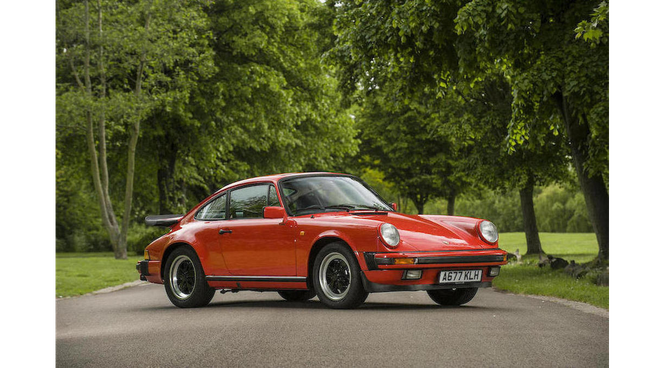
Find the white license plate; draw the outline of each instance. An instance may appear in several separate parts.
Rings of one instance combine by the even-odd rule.
[[[439,283],[443,284],[448,283],[455,283],[480,282],[482,279],[482,270],[462,270],[458,271],[441,271],[439,278]]]

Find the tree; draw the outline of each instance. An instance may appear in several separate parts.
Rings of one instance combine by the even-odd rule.
[[[205,40],[198,39],[197,29],[204,23],[200,3],[195,2],[186,4],[176,1],[160,1],[112,2],[104,5],[98,0],[92,10],[88,1],[81,3],[61,3],[58,9],[57,55],[59,63],[67,63],[67,74],[59,76],[59,89],[58,98],[60,105],[74,105],[81,109],[64,109],[74,113],[66,117],[79,121],[84,121],[86,138],[93,183],[100,206],[103,224],[109,234],[116,258],[127,259],[127,233],[131,217],[137,147],[141,124],[157,101],[166,100],[179,92],[180,82],[193,72],[203,73],[211,66]],[[109,129],[116,134],[124,136],[127,153],[126,158],[125,185],[122,217],[117,219],[109,187],[117,172],[109,170],[107,146]]]
[[[215,62],[220,70],[211,80],[213,90],[219,92],[211,108],[216,114],[217,123],[222,129],[224,135],[234,139],[232,153],[236,161],[245,163],[247,173],[253,175],[287,171],[331,168],[342,160],[345,155],[355,153],[357,142],[352,139],[354,132],[349,114],[339,104],[340,97],[336,89],[336,82],[327,68],[321,62],[321,55],[329,41],[325,29],[321,32],[316,28],[328,18],[324,6],[315,0],[300,1],[288,0],[271,1],[251,0],[242,2],[230,1],[218,1],[210,9],[214,38]]]
[[[490,189],[504,191],[514,188],[518,189],[528,254],[539,254],[543,253],[538,230],[533,194],[536,185],[546,185],[554,181],[563,182],[569,180],[569,175],[567,153],[561,135],[554,131],[549,132],[538,140],[531,140],[516,146],[509,153],[505,142],[509,133],[507,124],[511,117],[511,87],[503,76],[497,73],[491,74],[486,73],[481,80],[477,81],[475,87],[466,91],[463,101],[464,108],[468,111],[464,119],[458,122],[463,125],[464,135],[471,136],[471,149],[466,158],[466,166],[475,181]]]
[[[439,55],[432,57],[426,54],[416,56],[407,53],[414,47],[420,47],[426,38],[410,39],[398,25],[413,18],[409,11],[416,9],[407,3],[399,4],[371,1],[359,2],[340,2],[334,29],[339,39],[328,57],[340,66],[338,73],[342,90],[364,108],[365,112],[358,114],[363,139],[368,142],[363,147],[370,147],[387,180],[395,182],[400,191],[410,197],[421,214],[428,199],[442,196],[447,199],[448,206],[447,211],[450,215],[454,213],[455,198],[470,187],[458,162],[463,153],[462,148],[444,128],[440,130],[441,117],[448,113],[448,101],[437,89],[438,83],[444,84],[440,66],[455,64],[454,49],[446,45]],[[453,30],[453,18],[445,19]],[[445,34],[435,33],[444,38]]]
[[[458,13],[457,30],[465,41],[461,59],[461,66],[497,64],[511,83],[513,96],[510,141],[513,146],[529,140],[539,140],[550,130],[558,130],[564,133],[599,245],[598,260],[605,261],[609,258],[608,181],[608,1],[595,9],[596,4],[584,1],[514,1],[477,0],[468,2]],[[587,33],[584,20],[591,15],[597,18],[601,32]],[[590,43],[575,36],[585,33]]]
[[[533,202],[533,187],[553,179],[560,179],[565,173],[565,150],[561,150],[560,138],[555,137],[556,131],[552,131],[543,139],[532,141],[508,155],[504,139],[508,134],[507,125],[511,118],[512,94],[511,85],[492,59],[471,65],[472,58],[459,56],[475,51],[457,32],[455,18],[465,3],[461,1],[438,1],[421,0],[392,2],[366,1],[360,3],[343,2],[338,16],[337,29],[340,41],[336,49],[336,60],[344,66],[342,76],[346,81],[345,87],[350,90],[358,86],[367,94],[384,85],[386,80],[396,85],[389,90],[393,97],[406,103],[435,98],[437,102],[436,125],[431,131],[446,135],[457,142],[454,152],[459,156],[467,158],[463,164],[457,166],[457,170],[465,170],[479,183],[493,189],[515,187],[520,188],[525,229],[530,253],[541,253]]]
[[[189,2],[135,0],[84,3],[60,0],[57,12],[57,117],[58,161],[63,173],[81,168],[93,173],[80,179],[58,176],[58,213],[80,214],[83,208],[97,210],[100,214],[75,221],[58,216],[60,243],[67,241],[65,233],[81,221],[103,223],[120,258],[125,246],[115,244],[125,238],[128,231],[136,232],[129,238],[139,238],[145,230],[136,224],[147,214],[183,212],[226,183],[246,177],[281,172],[313,170],[334,170],[357,151],[354,124],[346,110],[340,106],[340,97],[332,71],[320,59],[331,43],[331,26],[334,10],[314,0],[193,1]],[[70,189],[74,185],[88,186],[97,197],[101,210],[85,202],[81,209]],[[124,210],[116,216],[113,212],[119,206]],[[89,92],[86,86],[86,72],[89,76]]]
[[[282,0],[278,1],[253,0],[249,1],[217,1],[205,10],[210,22],[211,48],[214,53],[215,72],[198,82],[187,100],[175,101],[154,110],[154,115],[148,119],[149,129],[146,133],[151,137],[146,155],[159,163],[158,180],[161,211],[186,208],[226,183],[250,176],[305,170],[327,170],[339,165],[346,155],[352,155],[357,149],[352,122],[346,110],[340,107],[335,82],[320,59],[328,42],[325,23],[331,21],[327,9],[315,1]]]
[[[395,184],[398,190],[413,201],[419,215],[424,213],[424,205],[431,199],[444,196],[448,201],[448,214],[452,215],[454,210],[453,204],[456,196],[466,190],[468,185],[458,166],[459,158],[452,139],[439,130],[432,129],[436,124],[439,109],[437,105],[428,105],[424,102],[405,105],[396,100],[386,101],[390,96],[385,90],[390,88],[388,84],[368,95],[364,105],[357,117],[361,142],[361,153],[369,156],[368,165],[376,167],[385,174],[386,180]],[[430,102],[438,103],[435,99]]]

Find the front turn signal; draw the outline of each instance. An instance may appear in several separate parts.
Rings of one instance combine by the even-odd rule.
[[[417,263],[417,258],[395,258],[394,260],[394,264],[397,265],[412,265]]]

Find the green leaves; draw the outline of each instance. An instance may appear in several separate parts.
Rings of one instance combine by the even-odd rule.
[[[220,112],[213,123],[221,128],[223,140],[232,145],[232,159],[247,163],[248,170],[242,175],[248,176],[288,171],[301,171],[311,167],[321,170],[333,167],[347,154],[354,152],[357,144],[352,138],[354,134],[351,121],[346,111],[339,104],[340,98],[336,90],[336,83],[319,59],[326,42],[318,42],[329,36],[320,27],[321,22],[331,22],[332,18],[325,7],[316,2],[283,0],[278,2],[260,1],[249,1],[238,3],[219,1],[212,7],[210,15],[213,20],[213,33],[221,36],[216,38],[214,48],[216,53],[215,64],[219,66],[219,72],[209,81],[220,94],[217,100],[209,102],[209,109]]]
[[[602,1],[594,10],[591,16],[591,21],[584,20],[580,22],[575,30],[577,39],[582,37],[584,41],[590,42],[593,47],[601,43],[608,43],[608,29],[609,7],[608,2]]]
[[[128,143],[136,123],[141,126],[136,152],[136,181],[132,221],[159,210],[185,210],[227,182],[251,176],[281,172],[313,170],[333,170],[357,150],[354,123],[340,103],[341,99],[330,66],[322,63],[321,56],[334,40],[331,30],[334,8],[313,0],[180,1],[170,0],[140,0],[130,1],[101,1],[101,10],[93,0],[89,2],[89,49],[85,40],[85,7],[79,2],[58,1],[57,56],[57,118],[59,161],[88,173],[90,160],[85,154],[85,112],[91,111],[99,144],[97,125],[104,118],[110,177],[110,193],[116,208],[123,192]],[[84,66],[88,49],[90,93],[85,88]],[[66,205],[76,207],[76,201],[68,201]],[[90,185],[89,174],[82,181]]]

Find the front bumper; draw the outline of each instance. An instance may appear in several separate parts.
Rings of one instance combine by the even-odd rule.
[[[500,249],[487,250],[460,251],[413,252],[383,252],[379,253],[369,252],[364,252],[364,257],[368,271],[375,270],[406,269],[448,268],[484,266],[499,266],[507,263],[507,252]]]
[[[459,288],[475,288],[490,287],[494,277],[490,275],[490,269],[507,264],[506,258],[507,252],[499,249],[491,250],[457,251],[425,252],[364,253],[364,259],[368,268],[362,272],[363,287],[369,292],[398,291],[431,290]],[[461,270],[472,270],[478,269],[482,270],[482,281],[447,284],[449,283],[439,284],[439,276],[441,271]],[[417,279],[405,279],[404,274],[406,270],[421,270],[421,277]]]

